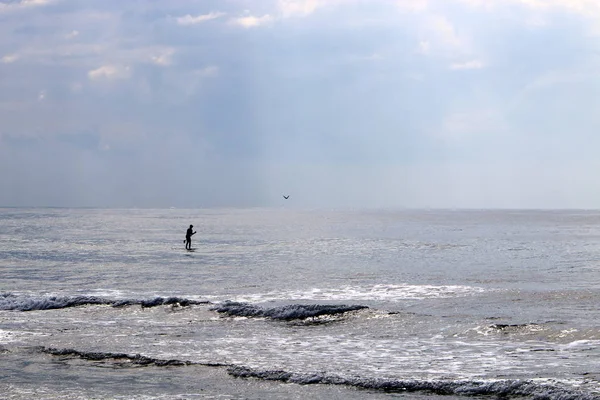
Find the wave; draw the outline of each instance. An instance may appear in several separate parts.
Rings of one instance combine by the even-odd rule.
[[[73,349],[60,349],[44,347],[38,347],[37,350],[43,353],[50,354],[54,356],[79,358],[84,360],[93,361],[112,361],[119,362],[122,367],[127,365],[138,366],[156,366],[160,367],[171,366],[185,366],[198,365],[216,367],[232,367],[232,364],[214,363],[207,362],[201,363],[183,360],[171,359],[166,360],[162,359],[144,356],[140,354],[115,353],[107,352],[95,352],[81,351]]]
[[[416,379],[402,380],[375,378],[345,377],[320,373],[308,374],[296,373],[279,370],[258,370],[241,366],[232,366],[227,369],[230,375],[239,378],[252,378],[304,385],[313,384],[338,385],[350,386],[362,389],[391,392],[416,392],[439,395],[472,396],[493,396],[501,398],[526,397],[532,397],[538,400],[599,400],[600,396],[583,392],[553,384],[540,383],[530,380],[498,380],[482,381],[460,380],[420,380]]]
[[[271,308],[262,308],[248,303],[234,302],[226,302],[210,309],[230,316],[245,317],[264,317],[279,320],[289,321],[292,320],[304,320],[308,318],[313,318],[325,316],[332,316],[368,308],[367,306],[357,305],[318,305],[320,304],[306,305],[294,304]]]
[[[580,346],[586,347],[590,343],[600,343],[600,329],[596,328],[576,328],[566,325],[558,321],[545,321],[547,322],[514,324],[498,323],[487,325],[480,325],[469,329],[464,332],[467,335],[474,334],[478,336],[494,336],[498,337],[503,336],[521,340],[534,339],[539,342],[554,343],[558,345],[571,347]],[[547,349],[538,349],[534,351],[555,351]]]
[[[498,335],[521,335],[523,336],[533,334],[538,334],[548,328],[543,324],[534,323],[512,324],[497,323],[492,325],[477,326],[466,331],[466,333],[473,332],[483,336]]]
[[[182,361],[173,359],[169,360],[162,360],[144,356],[139,354],[131,355],[124,353],[84,352],[72,349],[41,348],[42,352],[56,356],[71,357],[75,357],[91,361],[101,361],[105,360],[124,361],[134,365],[147,366],[151,365],[158,366],[181,366],[190,365],[193,363],[186,361]]]
[[[193,300],[177,297],[171,297],[165,298],[161,297],[157,297],[150,300],[120,300],[116,301],[111,305],[114,307],[120,307],[134,305],[140,305],[144,308],[148,308],[166,305],[176,305],[184,307],[192,305],[211,304],[209,301],[201,301]]]
[[[493,324],[488,326],[488,330],[499,332],[505,334],[507,334],[519,332],[523,332],[527,333],[540,331],[543,327],[536,323],[526,323],[524,324]]]
[[[15,310],[22,311],[45,310],[57,309],[82,306],[85,305],[104,305],[111,304],[111,300],[93,296],[52,296],[37,298],[26,298],[20,297],[10,294],[2,294],[0,297],[0,310]]]
[[[261,370],[233,364],[202,362],[196,362],[184,360],[154,358],[136,354],[101,352],[89,352],[72,349],[61,349],[38,347],[39,352],[67,358],[71,357],[92,361],[105,361],[114,362],[116,367],[144,367],[148,366],[163,367],[175,367],[198,366],[221,367],[227,368],[227,372],[231,377],[246,379],[252,378],[262,380],[305,385],[319,384],[326,385],[340,385],[389,393],[416,393],[440,395],[469,396],[492,396],[500,398],[511,398],[518,397],[533,398],[537,400],[600,400],[600,395],[561,385],[554,380],[542,381],[512,379],[498,380],[485,380],[409,379],[347,377],[322,373],[300,373],[281,370]]]
[[[483,293],[487,290],[480,287],[454,285],[443,285],[439,286],[433,285],[387,284],[380,284],[372,286],[346,286],[331,288],[314,288],[309,290],[291,291],[275,291],[271,292],[241,295],[232,300],[242,302],[263,303],[269,301],[291,300],[332,301],[377,301],[396,302],[408,300],[440,299],[472,296]]]
[[[135,305],[139,305],[145,308],[167,305],[173,305],[186,306],[202,304],[210,304],[210,302],[193,300],[177,297],[170,297],[166,298],[160,297],[156,297],[148,300],[132,299],[121,299],[117,300],[94,296],[56,296],[34,297],[21,297],[10,293],[0,294],[0,310],[28,311],[60,309],[90,305],[109,305],[113,307],[121,307]]]

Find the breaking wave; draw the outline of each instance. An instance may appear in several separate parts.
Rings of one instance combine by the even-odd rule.
[[[26,297],[18,296],[8,293],[0,294],[0,310],[30,311],[59,309],[91,305],[109,305],[113,307],[121,307],[135,305],[139,305],[143,307],[153,307],[165,305],[176,305],[185,306],[203,304],[207,304],[210,302],[204,301],[190,300],[185,298],[173,297],[164,298],[162,297],[156,297],[148,300],[132,299],[117,300],[94,296],[56,296],[34,297]]]
[[[189,361],[173,359],[168,360],[144,356],[139,354],[134,354],[103,352],[89,352],[72,349],[60,349],[44,347],[39,347],[38,350],[43,353],[50,354],[54,356],[78,358],[90,361],[113,361],[121,364],[119,366],[156,366],[160,367],[171,366],[183,366],[198,365],[216,367],[231,367],[231,364],[215,363],[200,363]]]
[[[288,291],[275,291],[271,292],[240,295],[233,300],[241,302],[261,303],[269,301],[292,300],[333,301],[382,301],[397,302],[407,300],[440,299],[472,296],[483,293],[487,290],[480,287],[454,285],[445,285],[439,286],[433,285],[385,284],[370,286],[347,286],[332,288],[314,288],[310,290]]]
[[[553,381],[542,381],[511,379],[501,380],[461,380],[439,379],[424,380],[420,379],[368,378],[358,377],[347,377],[322,373],[299,373],[280,370],[260,370],[232,364],[197,362],[173,359],[159,359],[136,354],[101,352],[88,352],[71,349],[60,349],[40,347],[39,351],[53,356],[78,358],[90,361],[101,361],[114,362],[116,367],[144,367],[148,366],[163,367],[180,367],[193,366],[226,367],[229,375],[236,378],[247,379],[251,378],[256,379],[303,385],[319,384],[326,385],[340,385],[391,393],[416,393],[440,395],[469,396],[492,396],[500,398],[513,398],[517,397],[530,398],[537,400],[600,400],[600,395],[567,387]]]
[[[351,311],[355,311],[368,308],[367,306],[357,305],[302,305],[298,304],[281,306],[272,308],[263,308],[246,303],[234,302],[226,302],[210,309],[230,316],[243,317],[264,317],[279,320],[289,321],[292,320],[301,320],[325,316],[332,316],[342,314]]]
[[[192,365],[193,363],[186,361],[174,360],[176,359],[166,360],[158,359],[145,356],[139,354],[131,355],[124,353],[86,352],[70,349],[40,348],[41,352],[56,356],[69,357],[75,357],[91,361],[99,361],[110,360],[118,362],[125,362],[132,365],[143,366],[179,366]]]
[[[319,373],[311,374],[294,373],[280,370],[257,370],[241,366],[232,366],[228,368],[228,373],[232,376],[240,378],[252,378],[264,380],[270,380],[303,385],[313,384],[340,385],[350,386],[363,389],[390,392],[416,392],[440,395],[473,396],[494,396],[500,398],[531,397],[537,400],[599,400],[600,396],[582,392],[552,384],[539,383],[531,380],[503,380],[481,381],[459,380],[421,380],[415,379],[401,380],[378,378],[344,377]]]
[[[133,305],[140,305],[146,308],[155,307],[165,305],[177,305],[185,307],[190,305],[211,304],[207,301],[201,301],[193,300],[177,297],[171,297],[165,298],[161,297],[157,297],[150,300],[121,300],[113,302],[112,307],[119,307]]]

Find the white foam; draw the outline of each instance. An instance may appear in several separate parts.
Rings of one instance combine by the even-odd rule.
[[[9,331],[0,329],[0,345],[5,344],[22,341],[24,337],[29,337],[34,336],[38,337],[47,336],[50,334],[37,332],[21,331]]]
[[[0,329],[0,344],[6,344],[12,342],[16,340],[15,336],[13,332]]]
[[[600,346],[600,341],[598,340],[592,340],[583,339],[579,340],[576,340],[569,343],[563,346],[564,349],[585,348],[597,348],[599,344]]]
[[[132,297],[132,295],[121,290],[114,289],[100,288],[90,289],[81,292],[81,295],[95,296],[98,297],[115,299],[119,299],[119,300],[128,298]]]
[[[569,328],[571,329],[562,330],[558,336],[558,337],[563,338],[568,337],[578,332],[578,329],[573,328]]]
[[[353,286],[347,286],[339,288],[314,288],[303,291],[275,291],[266,293],[250,294],[238,296],[232,300],[243,302],[252,302],[250,303],[284,300],[314,300],[337,301],[398,301],[410,299],[446,298],[467,296],[483,292],[483,288],[467,286],[449,285],[438,286],[430,285],[417,285],[402,284],[398,285],[377,285],[369,287]]]

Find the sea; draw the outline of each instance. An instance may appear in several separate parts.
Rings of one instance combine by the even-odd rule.
[[[301,210],[280,207],[240,209],[116,209],[0,208],[0,398],[5,399],[462,399],[600,399],[600,210]],[[184,249],[185,231],[194,224],[193,251]]]

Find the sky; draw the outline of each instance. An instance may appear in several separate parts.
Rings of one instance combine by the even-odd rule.
[[[594,0],[100,0],[0,0],[0,206],[142,207],[477,208],[600,208],[600,2]]]

